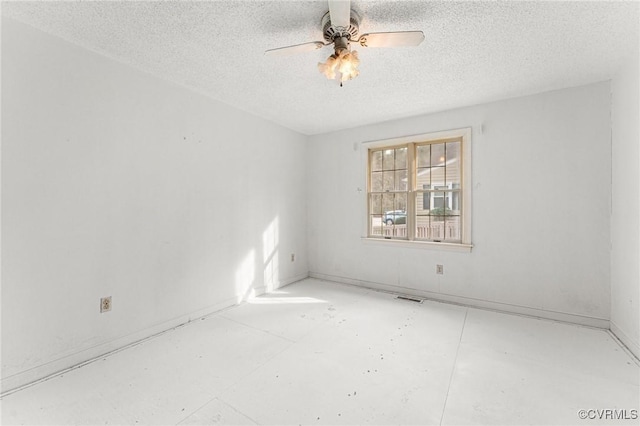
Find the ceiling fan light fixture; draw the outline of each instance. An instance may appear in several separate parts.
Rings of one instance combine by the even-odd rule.
[[[335,53],[330,56],[325,63],[319,63],[318,65],[319,71],[325,75],[329,79],[336,79],[337,75],[336,70],[340,73],[340,83],[350,80],[358,76],[359,72],[358,67],[360,62],[359,60],[357,51],[350,51],[349,39],[346,37],[337,37],[334,39]]]
[[[358,67],[360,62],[359,60],[357,51],[350,51],[345,49],[328,57],[326,62],[322,63],[323,62],[318,63],[318,70],[327,77],[328,80],[336,79],[338,71],[340,74],[340,81],[342,82],[353,79],[359,75]]]
[[[357,51],[347,52],[348,53],[343,54],[339,59],[339,71],[341,74],[341,81],[351,80],[359,75],[358,67],[360,62],[359,60]]]
[[[336,79],[336,69],[338,65],[337,57],[335,54],[328,57],[327,61],[323,63],[321,62],[318,63],[318,67],[319,71],[327,77],[327,79]]]

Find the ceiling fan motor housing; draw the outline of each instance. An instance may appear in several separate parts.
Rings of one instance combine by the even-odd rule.
[[[355,11],[351,10],[350,19],[350,25],[347,27],[341,27],[333,26],[331,22],[330,14],[328,11],[322,18],[321,24],[325,41],[329,43],[334,42],[335,39],[339,37],[344,37],[350,40],[356,40],[359,32],[359,25],[360,19]]]

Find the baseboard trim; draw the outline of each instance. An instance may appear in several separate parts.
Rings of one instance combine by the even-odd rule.
[[[241,298],[233,297],[208,307],[155,325],[95,346],[83,349],[38,366],[4,377],[0,381],[0,398],[49,379],[69,371],[83,366],[105,357],[142,343],[188,323],[224,310],[244,302]],[[274,289],[278,289],[309,277],[309,273],[304,273],[278,281]],[[254,296],[264,294],[268,288],[264,286],[254,287]]]
[[[309,274],[310,273],[306,272],[305,273],[297,275],[281,281],[279,283],[276,287],[275,289],[283,288],[284,287],[299,281],[309,278]]]
[[[639,363],[640,361],[640,344],[632,340],[630,336],[626,333],[612,320],[610,322],[610,331],[614,336],[621,344],[624,348],[630,352],[630,354],[634,356]]]
[[[502,303],[467,297],[432,292],[399,286],[395,286],[363,280],[354,279],[316,272],[310,272],[309,277],[367,288],[375,290],[393,293],[397,293],[425,298],[430,300],[501,312],[506,313],[563,322],[602,329],[609,329],[610,325],[610,321],[606,319],[576,314],[567,313]]]
[[[89,348],[85,348],[70,354],[18,373],[2,378],[0,398],[49,379],[69,371],[83,366],[102,358],[139,344],[181,326],[238,304],[237,298],[234,297],[197,311],[178,317],[112,340],[104,342]]]

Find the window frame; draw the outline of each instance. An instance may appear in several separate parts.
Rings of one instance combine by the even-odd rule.
[[[365,209],[366,218],[364,225],[363,242],[370,243],[378,243],[390,246],[418,247],[470,251],[473,246],[471,242],[471,199],[472,182],[471,177],[471,140],[472,128],[464,128],[413,135],[396,138],[363,142],[363,159],[366,176]],[[416,146],[427,144],[441,143],[460,139],[460,186],[459,190],[461,238],[459,242],[424,240],[416,238],[415,222],[417,217],[416,212],[417,192],[425,192],[416,188],[417,171],[415,155]],[[407,164],[409,180],[407,191],[407,215],[406,219],[407,233],[406,238],[391,238],[383,236],[374,236],[370,234],[371,230],[370,200],[371,188],[371,160],[372,150],[389,149],[396,149],[407,145]]]

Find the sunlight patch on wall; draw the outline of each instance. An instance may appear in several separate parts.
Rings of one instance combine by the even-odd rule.
[[[278,256],[279,234],[279,220],[277,216],[269,225],[263,234],[263,250],[264,272],[264,284],[266,292],[270,292],[277,288],[279,283],[279,260]]]

